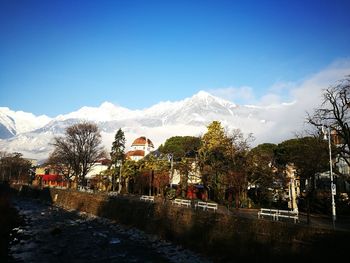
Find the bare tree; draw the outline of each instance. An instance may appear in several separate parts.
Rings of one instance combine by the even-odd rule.
[[[345,78],[344,80],[338,81],[335,85],[331,86],[323,91],[323,102],[319,108],[315,109],[313,114],[308,114],[307,118],[308,122],[314,126],[320,131],[322,126],[328,126],[332,128],[332,131],[335,131],[333,138],[333,142],[337,144],[337,153],[350,167],[350,134],[349,123],[350,113],[349,109],[350,105],[350,75]]]
[[[55,148],[53,155],[67,165],[71,169],[79,184],[83,184],[85,180],[85,177],[95,163],[99,158],[103,157],[105,152],[101,146],[101,137],[100,132],[96,124],[87,122],[82,122],[84,123],[75,124],[67,128],[63,137],[55,137],[53,144]]]
[[[62,156],[58,148],[55,148],[53,152],[51,153],[49,157],[45,163],[46,166],[51,166],[54,170],[63,175],[64,179],[68,182],[69,188],[72,179],[74,175],[69,160],[70,159],[66,157],[68,156]]]
[[[0,176],[1,174],[0,180],[3,181],[15,181],[19,182],[19,181],[27,183],[31,182],[32,179],[31,176],[32,175],[30,171],[31,165],[30,161],[24,158],[23,157],[21,153],[16,152],[9,154],[5,152],[0,152]]]

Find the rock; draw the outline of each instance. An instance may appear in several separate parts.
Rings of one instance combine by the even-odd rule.
[[[117,238],[112,238],[109,243],[112,244],[117,244],[121,243],[121,240]]]

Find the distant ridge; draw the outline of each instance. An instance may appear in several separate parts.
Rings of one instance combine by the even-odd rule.
[[[0,108],[0,146],[3,151],[12,152],[22,152],[27,158],[45,159],[52,150],[50,143],[53,137],[64,133],[66,127],[84,120],[95,121],[101,130],[104,145],[109,151],[115,132],[121,127],[125,133],[128,147],[136,137],[144,135],[152,139],[156,148],[169,137],[177,135],[181,136],[188,135],[198,136],[204,133],[208,124],[217,119],[228,131],[239,128],[245,133],[251,133],[262,142],[271,132],[276,125],[274,116],[293,106],[293,104],[283,104],[272,107],[239,106],[231,102],[212,95],[206,91],[201,91],[191,97],[183,100],[172,102],[161,102],[149,108],[142,110],[130,110],[105,101],[98,107],[83,107],[77,111],[51,118],[45,116],[36,116],[30,113],[16,112],[4,107]],[[289,136],[291,131],[286,130],[281,134],[274,130],[275,140]]]

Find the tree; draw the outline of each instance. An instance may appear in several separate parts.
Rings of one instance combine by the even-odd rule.
[[[175,160],[179,160],[184,157],[195,157],[195,156],[198,151],[200,147],[201,140],[199,137],[187,136],[175,136],[166,140],[166,142],[158,148],[159,151],[164,154],[172,154],[174,159]]]
[[[113,140],[111,151],[110,153],[112,164],[116,169],[118,167],[119,172],[118,193],[122,192],[121,191],[122,185],[121,179],[122,181],[122,175],[121,177],[123,163],[125,160],[125,137],[124,133],[121,128],[120,128],[115,135],[114,142]],[[115,175],[112,180],[113,190],[114,192],[115,184]]]
[[[10,154],[1,151],[0,156],[0,172],[1,176],[0,180],[3,181],[20,181],[28,183],[32,180],[30,171],[31,165],[30,161],[29,161],[24,158],[23,158],[22,154],[17,152]]]
[[[228,165],[227,169],[227,173],[225,177],[225,187],[227,190],[229,203],[232,199],[231,195],[234,194],[235,196],[235,207],[239,208],[243,201],[247,199],[247,194],[246,196],[247,188],[247,155],[250,148],[249,144],[253,138],[252,134],[248,134],[246,138],[240,129],[234,129],[228,136],[229,142],[227,150]]]
[[[186,198],[187,194],[189,177],[192,172],[193,174],[193,163],[196,161],[192,158],[185,158],[185,157],[176,163],[176,165],[175,169],[180,173],[180,178],[179,191],[181,191],[181,196],[184,198]]]
[[[323,125],[329,126],[335,132],[335,136],[332,138],[337,140],[336,145],[337,143],[336,153],[340,156],[342,160],[346,162],[349,167],[350,165],[350,131],[349,127],[350,113],[349,109],[350,105],[350,74],[342,80],[331,86],[323,91],[323,101],[321,105],[311,114],[307,113],[307,119],[309,123],[315,127],[320,131]],[[350,180],[349,176],[347,179]]]
[[[207,128],[207,132],[203,136],[201,142],[201,146],[199,150],[200,169],[202,174],[202,180],[204,185],[209,191],[209,198],[218,201],[224,200],[225,190],[223,182],[223,178],[228,167],[228,152],[230,141],[219,121],[213,121]]]
[[[129,193],[129,188],[131,189],[130,192],[132,193],[134,192],[135,184],[135,183],[137,180],[136,176],[137,178],[139,167],[137,161],[131,160],[126,160],[123,165],[122,174],[123,181],[125,182],[125,192]]]
[[[74,173],[73,173],[70,165],[68,155],[64,156],[60,155],[60,151],[56,148],[49,156],[45,163],[46,166],[50,166],[55,170],[62,174],[66,182],[67,181],[68,182],[68,186],[70,187],[70,183],[74,176]]]
[[[54,150],[54,154],[67,165],[72,170],[73,174],[77,180],[78,185],[85,184],[85,177],[96,161],[105,155],[104,149],[100,146],[101,142],[101,137],[100,132],[96,124],[88,122],[81,123],[72,125],[66,128],[65,135],[61,137],[55,137],[53,142]]]
[[[309,182],[308,187],[306,190],[306,195],[308,218],[308,223],[310,219],[309,215],[311,206],[314,199],[315,189],[314,187],[315,183],[315,177],[317,173],[327,171],[328,167],[328,145],[322,138],[316,137],[302,137],[304,138],[299,138],[287,140],[279,144],[278,145],[275,151],[275,156],[276,164],[284,170],[287,164],[293,164],[296,169],[296,173],[300,178],[301,182],[305,182],[306,180]]]
[[[250,198],[257,203],[264,205],[270,201],[270,189],[277,185],[273,183],[277,180],[276,176],[275,161],[274,153],[278,145],[269,143],[261,144],[250,150],[247,156],[247,174],[249,183],[252,187]]]
[[[180,184],[180,190],[184,198],[186,196],[187,186],[190,171],[192,170],[192,165],[196,160],[200,146],[201,142],[201,138],[192,136],[175,136],[166,140],[166,142],[157,149],[161,153],[160,158],[165,155],[167,156],[171,164],[169,181],[172,183],[174,169],[180,172],[181,177]],[[173,190],[167,189],[171,192]]]

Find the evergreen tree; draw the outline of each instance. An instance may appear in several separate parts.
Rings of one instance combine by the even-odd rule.
[[[172,137],[167,139],[165,143],[158,148],[159,151],[164,154],[172,154],[174,159],[175,160],[179,160],[184,157],[190,157],[194,158],[200,146],[200,141],[201,141],[199,137],[187,136],[174,136]]]
[[[119,184],[118,191],[120,194],[121,188],[121,178],[122,180],[121,173],[122,165],[125,160],[125,137],[124,133],[121,128],[120,128],[115,135],[114,141],[113,141],[110,154],[112,163],[115,169],[115,173],[119,171]],[[114,173],[114,177],[112,179],[112,190],[115,190],[115,175]],[[117,169],[118,166],[119,169]]]

